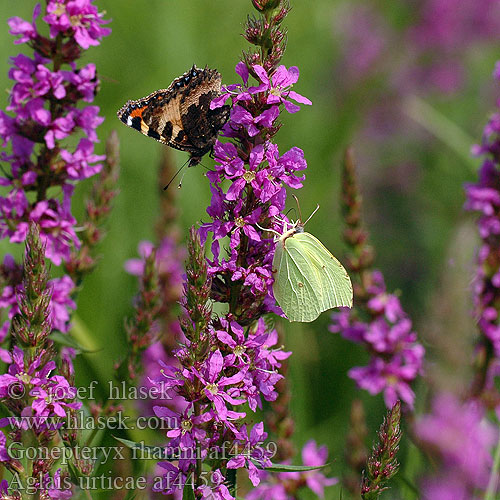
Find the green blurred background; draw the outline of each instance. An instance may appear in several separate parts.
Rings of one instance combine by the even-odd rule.
[[[282,153],[294,145],[303,149],[309,166],[304,188],[300,192],[302,211],[309,214],[319,202],[321,209],[307,228],[340,258],[343,252],[339,206],[339,176],[343,148],[352,143],[357,153],[366,220],[377,252],[377,266],[384,272],[389,290],[400,290],[403,306],[408,310],[433,362],[427,372],[434,373],[436,364],[445,368],[435,378],[439,383],[460,366],[474,333],[467,296],[472,273],[475,235],[471,222],[463,213],[463,182],[474,180],[478,161],[468,158],[467,151],[479,137],[495,101],[491,75],[499,44],[486,43],[464,55],[465,83],[455,94],[424,93],[415,104],[420,126],[410,119],[400,121],[399,115],[384,117],[397,124],[397,135],[366,132],[373,106],[394,96],[387,86],[390,71],[377,73],[351,85],[345,78],[345,56],[339,31],[349,3],[334,0],[292,1],[293,8],[285,23],[289,31],[288,47],[282,63],[299,66],[301,74],[295,90],[314,101],[295,115],[282,114],[283,126],[276,138]],[[162,146],[121,125],[115,113],[128,99],[136,99],[167,85],[194,64],[218,68],[226,84],[238,81],[233,68],[248,45],[241,35],[247,14],[252,13],[251,1],[97,0],[98,7],[111,22],[112,34],[86,53],[81,63],[96,62],[102,88],[95,101],[106,120],[98,131],[101,139],[96,152],[103,153],[105,137],[116,128],[121,139],[121,177],[107,237],[101,247],[102,258],[96,271],[87,278],[78,300],[77,320],[87,336],[86,343],[99,351],[85,356],[77,364],[78,381],[83,385],[97,375],[101,381],[113,378],[113,362],[125,351],[124,320],[132,313],[132,299],[137,290],[136,279],[123,271],[124,261],[136,256],[139,241],[154,238],[153,227],[158,208],[157,171]],[[329,314],[325,312],[313,325],[287,326],[286,348],[294,352],[290,362],[291,404],[296,423],[296,440],[298,447],[312,437],[330,448],[333,475],[341,476],[350,402],[359,395],[366,404],[371,440],[384,415],[383,399],[358,392],[346,373],[350,367],[367,363],[368,357],[362,349],[328,332]],[[188,171],[176,196],[182,234],[203,218],[210,194],[203,167]],[[8,57],[19,52],[7,30],[7,18],[16,15],[31,20],[33,1],[0,0],[0,88],[10,89]],[[409,5],[402,1],[371,3],[397,33],[413,22]],[[81,213],[83,196],[91,183],[87,181],[80,184],[73,209],[76,216]],[[401,48],[395,43],[385,58],[397,66]],[[404,446],[403,471],[417,458]],[[426,389],[418,389],[417,409],[426,405]],[[186,160],[186,154],[172,150],[172,156],[178,166]],[[339,498],[339,486],[330,490],[326,498]],[[8,94],[4,91],[0,106],[6,108]],[[1,251],[13,251],[3,241]],[[203,161],[208,167],[212,161],[207,156]],[[385,498],[399,498],[394,491]]]

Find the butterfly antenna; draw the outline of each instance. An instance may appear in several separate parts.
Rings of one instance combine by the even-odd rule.
[[[177,171],[170,180],[167,184],[163,189],[163,190],[167,190],[170,185],[177,176],[183,169],[190,160],[189,158]],[[183,178],[185,176],[181,177]],[[182,182],[182,178],[181,181]]]
[[[296,202],[298,210],[299,215],[299,219],[302,223],[302,215],[299,201],[296,195],[292,194],[294,195],[292,195]]]
[[[320,208],[319,203],[316,208],[313,212],[303,224],[304,227],[307,223],[319,209]]]

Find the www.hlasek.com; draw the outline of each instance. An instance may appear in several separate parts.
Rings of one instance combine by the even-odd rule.
[[[102,415],[95,417],[87,413],[83,410],[73,412],[73,413],[63,418],[56,416],[51,417],[35,416],[11,416],[6,418],[13,429],[20,429],[25,430],[32,429],[37,430],[41,429],[74,430],[142,430],[146,429],[159,430],[169,430],[176,427],[176,422],[169,422],[169,418],[161,418],[154,416],[142,416],[134,417],[123,414],[122,410],[110,416]]]

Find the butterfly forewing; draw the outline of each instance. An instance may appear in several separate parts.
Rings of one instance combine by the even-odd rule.
[[[309,322],[317,318],[321,312],[334,307],[344,306],[352,307],[352,286],[349,276],[338,260],[315,237],[308,233],[295,233],[294,235],[278,242],[273,261],[273,267],[276,271],[273,289],[276,300],[289,320],[294,321]]]
[[[211,150],[219,132],[229,117],[230,106],[223,106],[210,111],[210,102],[221,93],[221,75],[215,70],[206,68],[202,70],[193,66],[190,70],[180,77],[174,80],[168,88],[156,91],[144,98],[134,101],[128,101],[117,113],[120,120],[128,126],[173,148],[189,152],[191,156],[191,165],[199,162],[202,156]]]
[[[325,294],[329,299],[329,308],[342,306],[347,307],[352,307],[353,293],[351,281],[346,270],[342,265],[316,237],[309,233],[299,233],[294,236],[295,242],[291,241],[292,245],[295,243],[300,243],[300,249],[308,255],[308,258],[321,275],[321,283],[324,289],[330,292]]]
[[[278,303],[287,317],[290,321],[309,322],[317,318],[319,314],[323,311],[322,304],[317,302],[315,291],[320,285],[317,273],[314,269],[311,274],[306,258],[293,246],[289,247],[288,242],[293,238],[287,238],[284,250],[280,242],[278,244],[273,262],[273,266],[276,270],[275,280],[273,288],[274,295]]]

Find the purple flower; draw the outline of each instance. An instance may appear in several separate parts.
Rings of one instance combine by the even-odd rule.
[[[262,84],[252,91],[264,92],[268,92],[267,100],[267,104],[283,104],[286,110],[290,113],[294,113],[300,110],[300,106],[289,101],[290,99],[303,104],[312,105],[311,101],[305,97],[290,89],[290,87],[298,81],[299,75],[299,71],[297,67],[293,66],[287,70],[284,65],[280,65],[273,74],[270,79],[265,69],[259,65],[254,65],[253,69],[260,79]]]
[[[485,357],[483,361],[485,367],[490,366],[490,373],[486,380],[493,378],[496,368],[496,361],[500,355],[500,332],[499,309],[498,305],[500,298],[500,265],[498,257],[498,250],[500,243],[500,166],[498,154],[500,150],[500,114],[497,109],[485,127],[481,145],[474,148],[473,152],[484,157],[480,168],[477,182],[473,184],[466,184],[465,188],[467,199],[465,205],[465,209],[478,212],[479,216],[477,223],[481,243],[478,253],[476,274],[473,284],[473,290],[475,315],[482,338],[482,342],[493,347],[493,353]]]
[[[42,417],[46,417],[54,415],[61,417],[66,417],[66,412],[65,408],[78,409],[81,407],[81,403],[72,401],[76,398],[76,389],[70,385],[64,377],[59,375],[54,375],[42,386],[36,386],[30,391],[30,395],[35,397],[31,405],[37,416]]]
[[[76,391],[63,376],[57,375],[49,376],[56,367],[55,361],[46,362],[42,368],[42,358],[45,354],[45,350],[25,368],[24,352],[16,345],[11,353],[12,361],[6,374],[0,375],[0,398],[11,398],[13,394],[29,395],[33,398],[31,404],[36,416],[45,417],[56,415],[62,417],[66,416],[65,408],[80,409],[81,403],[75,401]]]
[[[216,411],[216,418],[220,420],[226,420],[229,415],[226,403],[233,405],[240,405],[244,403],[244,399],[238,399],[230,395],[232,387],[227,387],[238,383],[245,377],[245,370],[240,370],[234,375],[230,377],[221,376],[224,361],[220,351],[218,349],[209,357],[201,371],[195,370],[196,377],[204,384],[204,392],[206,396],[213,404]]]
[[[159,492],[165,495],[168,494],[174,494],[177,492],[181,492],[186,481],[186,474],[178,467],[167,461],[162,461],[157,463],[160,468],[166,471],[162,473],[162,477],[160,481],[156,477],[152,489],[155,492]]]
[[[59,468],[55,473],[53,479],[48,476],[46,478],[48,485],[47,491],[50,498],[56,500],[67,500],[73,496],[73,492],[70,487],[69,489],[62,486],[66,486],[66,484],[61,477],[61,469]]]
[[[104,160],[105,156],[93,154],[94,146],[90,140],[83,138],[79,142],[77,148],[73,154],[65,150],[61,150],[61,158],[66,162],[68,178],[74,180],[82,180],[92,176],[100,172],[102,168],[102,164],[94,164],[97,162]]]
[[[389,362],[380,357],[373,358],[368,366],[364,367],[357,367],[350,369],[348,373],[351,378],[356,381],[358,387],[367,390],[370,394],[375,395],[383,392],[385,404],[390,409],[399,398],[406,403],[411,409],[413,407],[415,395],[409,384],[415,379],[419,372],[423,358],[423,348],[419,345],[417,357],[413,356],[414,352],[410,351],[407,357],[403,355],[393,356]]]
[[[231,122],[234,124],[239,124],[244,126],[247,130],[250,137],[256,136],[260,131],[258,127],[259,125],[265,128],[270,128],[273,124],[279,114],[279,110],[277,106],[273,106],[256,117],[254,117],[242,107],[236,104],[231,110]]]
[[[75,284],[69,276],[65,275],[60,278],[56,278],[48,282],[52,290],[50,316],[52,327],[62,332],[68,332],[70,325],[70,314],[69,310],[76,310],[76,305],[71,296],[75,289]]]
[[[302,450],[302,461],[304,466],[321,466],[325,465],[328,457],[328,451],[326,446],[320,446],[319,448],[314,440],[309,440],[304,446]],[[327,478],[318,470],[314,470],[299,474],[305,478],[308,488],[321,498],[324,498],[324,488],[335,484],[339,481],[335,478]]]
[[[2,216],[0,219],[0,237],[4,238],[8,237],[11,243],[18,243],[25,240],[28,230],[28,222],[24,221],[29,207],[29,203],[24,192],[20,190],[13,190],[5,197],[0,197],[0,212]]]
[[[69,184],[65,194],[65,199],[62,205],[56,200],[44,200],[37,203],[30,214],[30,219],[39,224],[41,228],[41,235],[42,241],[47,245],[46,254],[56,265],[60,265],[63,260],[68,260],[70,256],[70,252],[72,244],[79,248],[80,243],[76,235],[74,228],[76,221],[68,209],[69,198],[71,191]]]
[[[241,441],[242,447],[245,451],[230,459],[226,466],[230,469],[236,469],[244,467],[248,469],[249,478],[255,487],[260,483],[260,478],[256,462],[261,467],[269,467],[271,463],[269,458],[270,454],[262,445],[268,434],[264,430],[263,421],[251,427],[250,435],[247,434],[247,430],[245,424],[242,428],[236,435],[236,438]]]
[[[52,292],[50,307],[50,319],[53,328],[66,333],[70,327],[70,316],[69,309],[76,309],[76,305],[71,298],[71,295],[75,289],[75,285],[69,276],[54,279],[48,282],[48,286],[51,288]],[[18,295],[24,293],[24,286],[20,283],[16,286],[8,285],[4,287],[0,296],[0,307],[4,309],[8,309],[8,317],[12,318],[19,312],[18,301]]]
[[[234,500],[234,497],[230,493],[228,488],[224,483],[226,479],[222,474],[219,469],[218,469],[213,472],[211,476],[209,485],[203,485],[198,488],[198,490],[201,494],[202,498],[207,498],[211,500]]]
[[[33,386],[47,383],[49,374],[56,366],[53,361],[46,363],[40,371],[41,361],[41,356],[43,352],[37,357],[25,368],[24,357],[24,353],[19,347],[15,346],[12,351],[12,361],[6,374],[0,375],[0,398],[7,398],[15,387],[27,386],[27,390],[21,388],[20,393],[26,393],[30,391]]]
[[[7,444],[7,440],[4,433],[0,431],[0,462],[6,462],[10,461],[10,456],[9,456],[6,444]]]
[[[32,24],[16,16],[8,20],[8,22],[10,29],[9,33],[14,36],[21,35],[21,38],[17,39],[14,43],[18,44],[23,43],[29,42],[37,37],[36,20],[39,16],[41,11],[41,5],[37,3],[33,11]]]
[[[97,78],[96,67],[94,64],[90,63],[78,70],[78,72],[72,71],[61,71],[66,81],[76,89],[84,102],[93,102],[99,82]]]
[[[8,488],[9,486],[7,480],[3,479],[4,480],[0,481],[0,498],[5,499],[8,497]]]
[[[209,412],[198,416],[194,415],[192,407],[188,407],[181,413],[175,412],[164,406],[155,406],[154,411],[157,417],[164,419],[168,424],[170,430],[167,431],[167,437],[171,438],[168,446],[175,447],[179,446],[182,449],[196,449],[196,440],[200,441],[204,439],[206,435],[206,431],[201,426],[202,424],[212,420],[212,416]]]
[[[364,345],[372,355],[370,363],[364,367],[356,367],[349,370],[349,376],[357,382],[358,387],[363,388],[373,395],[383,392],[386,405],[389,409],[401,398],[411,409],[414,403],[415,395],[410,385],[422,371],[423,360],[425,351],[422,345],[418,343],[416,334],[412,330],[412,323],[403,310],[398,297],[387,292],[382,274],[375,270],[372,274],[372,284],[367,291],[369,295],[366,306],[369,317],[369,321],[358,321],[354,312],[347,309],[334,313],[332,317],[333,321],[329,331],[340,334],[348,340]]]
[[[99,45],[99,40],[111,32],[110,28],[103,28],[102,25],[106,23],[102,18],[102,14],[98,13],[97,8],[92,4],[94,0],[63,0],[62,2],[58,0],[49,0],[47,7],[47,14],[43,19],[50,27],[50,34],[52,38],[56,37],[58,33],[65,33],[72,30],[76,41],[83,49],[87,49],[91,46]]]

